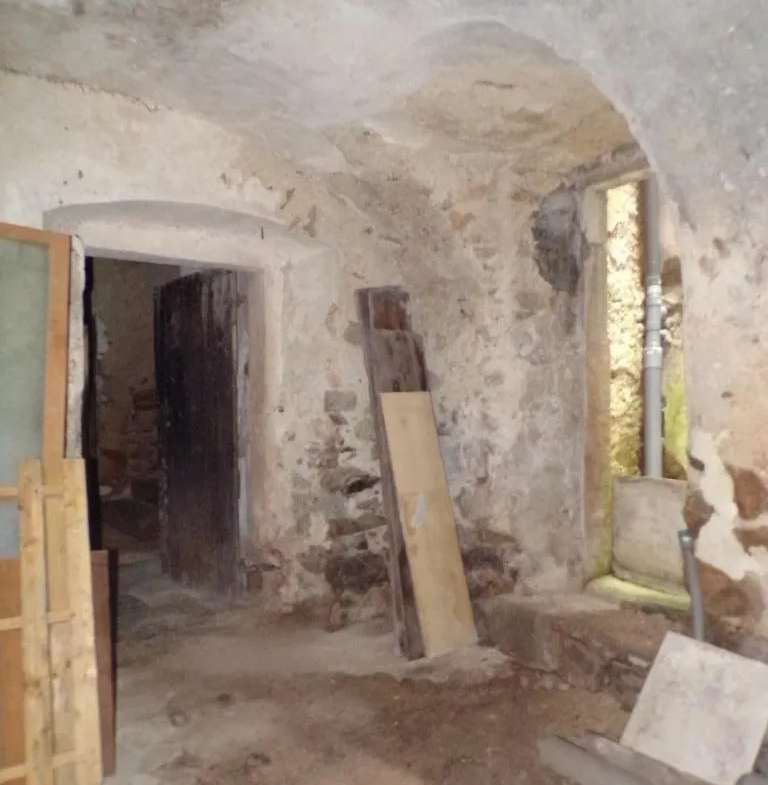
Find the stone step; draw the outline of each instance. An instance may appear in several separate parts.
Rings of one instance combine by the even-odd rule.
[[[628,710],[634,703],[657,651],[668,630],[687,632],[685,619],[674,620],[660,613],[648,613],[586,594],[561,594],[536,597],[520,597],[502,595],[477,602],[477,618],[483,637],[523,666],[555,674],[573,686],[593,691],[606,690],[614,694]]]

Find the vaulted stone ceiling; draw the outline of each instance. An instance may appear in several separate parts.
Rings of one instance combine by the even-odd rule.
[[[375,3],[269,3],[252,1],[168,0],[153,3],[100,0],[38,0],[32,3],[2,3],[2,65],[15,71],[82,84],[198,114],[328,170],[348,166],[337,151],[344,129],[355,123],[409,149],[438,145],[448,153],[498,152],[527,169],[560,174],[632,138],[624,120],[577,66],[564,63],[547,47],[491,21],[442,23],[436,13],[399,3],[377,7]]]
[[[0,0],[0,64],[10,70],[77,83],[198,114],[317,167],[334,170],[348,166],[328,137],[340,129],[365,126],[410,149],[428,144],[444,146],[446,151],[495,150],[518,157],[519,165],[539,166],[542,159],[557,172],[631,137],[626,127],[610,110],[610,97],[661,174],[684,219],[694,224],[715,213],[721,223],[727,213],[742,226],[746,202],[763,197],[766,168],[766,97],[762,78],[768,67],[768,48],[762,45],[768,7],[757,0],[695,3],[652,0],[639,4],[631,0],[451,0],[179,0]]]

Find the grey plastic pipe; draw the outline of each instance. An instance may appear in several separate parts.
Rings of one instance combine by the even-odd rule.
[[[644,205],[645,284],[646,290],[645,313],[645,339],[643,359],[644,415],[644,476],[659,478],[663,476],[663,350],[661,337],[662,318],[661,252],[659,230],[659,206],[658,185],[655,177],[650,177],[643,183],[642,190]]]
[[[691,600],[693,636],[696,640],[705,641],[706,631],[706,620],[697,563],[695,557],[695,545],[693,537],[688,530],[684,529],[678,532],[678,537],[682,554],[685,579],[689,595]]]

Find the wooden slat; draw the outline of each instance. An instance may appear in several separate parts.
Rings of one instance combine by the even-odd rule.
[[[30,227],[0,222],[0,239],[4,239],[9,240],[37,245],[49,246],[63,235],[48,231]]]
[[[408,393],[381,393],[381,403],[403,530],[421,628],[427,656],[434,656],[477,642],[477,636],[455,524],[451,498],[444,471],[430,393],[424,392]]]
[[[393,627],[398,648],[409,660],[424,656],[424,647],[403,536],[379,396],[380,392],[427,390],[426,367],[419,336],[411,331],[409,300],[409,293],[398,287],[359,289],[356,294],[358,316],[361,324],[363,351],[369,385],[370,401],[380,467],[383,509],[388,523],[389,545],[388,567],[392,597]]]
[[[0,618],[0,632],[14,630],[20,630],[23,626],[24,622],[21,616],[16,617]],[[62,613],[47,613],[47,624],[50,625],[70,622],[73,617],[69,611]]]
[[[24,697],[21,634],[21,628],[0,632],[0,764],[5,767],[22,766],[24,773],[26,764],[23,717],[24,713]],[[11,561],[0,561],[0,618],[20,618],[21,610],[20,587],[20,572],[18,559]],[[5,780],[16,785],[24,785],[22,773],[18,780]]]
[[[16,500],[19,494],[17,486],[0,486],[0,500]]]
[[[20,620],[20,564],[18,560],[0,560],[0,624],[4,626],[10,621],[15,622],[13,626],[0,629],[0,763],[21,778],[26,776],[24,726],[19,720],[23,715],[23,701],[22,654]],[[104,763],[104,777],[115,773],[114,667],[110,594],[110,566],[109,552],[96,550],[91,555],[97,664],[99,675],[99,707],[102,731],[102,756]],[[59,758],[61,766],[74,762],[75,751],[73,750]],[[49,613],[48,624],[64,620],[55,620]],[[0,783],[8,781],[0,778]]]
[[[47,618],[47,597],[45,531],[43,516],[42,481],[42,469],[39,461],[26,461],[21,465],[19,483],[21,494],[20,514],[21,542],[20,564],[21,580],[21,603],[24,699],[24,726],[27,773],[27,785],[52,785],[53,779],[52,761],[51,692],[49,633]]]
[[[14,766],[0,769],[0,784],[10,782],[29,777],[30,775],[29,767],[25,764],[22,764]],[[70,752],[53,756],[50,764],[52,770],[59,769],[65,766],[69,766],[77,762],[77,758],[75,752]]]
[[[64,462],[64,530],[69,585],[70,607],[73,617],[71,625],[70,656],[73,693],[73,726],[74,746],[77,756],[75,768],[77,785],[99,785],[102,779],[98,685],[95,646],[93,600],[85,471],[84,460],[70,459]]]
[[[115,675],[113,613],[111,577],[118,561],[111,559],[118,554],[105,551],[91,551],[91,573],[92,577],[94,626],[96,650],[96,662],[98,674],[98,693],[101,735],[101,752],[103,776],[107,777],[116,774],[116,756]]]
[[[48,487],[62,484],[65,447],[69,292],[70,286],[70,241],[68,236],[57,235],[51,239],[49,247],[49,278],[43,434],[43,480]],[[72,714],[74,710],[74,688],[70,663],[70,651],[73,644],[70,625],[58,625],[51,630],[51,669],[53,674],[54,750],[59,754],[74,749]],[[64,526],[64,503],[62,498],[54,496],[45,499],[46,538],[49,592],[49,612],[60,613],[70,610],[68,563]],[[55,775],[56,785],[76,785],[74,766],[60,768]]]

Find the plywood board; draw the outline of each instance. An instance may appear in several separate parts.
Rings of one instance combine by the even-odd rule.
[[[622,736],[621,744],[633,750],[714,785],[733,785],[740,776],[752,770],[768,726],[768,665],[675,633],[668,633],[659,650]]]
[[[381,393],[381,404],[403,531],[424,644],[427,656],[437,656],[459,647],[474,644],[477,636],[456,530],[451,499],[440,450],[431,396],[428,392]]]

